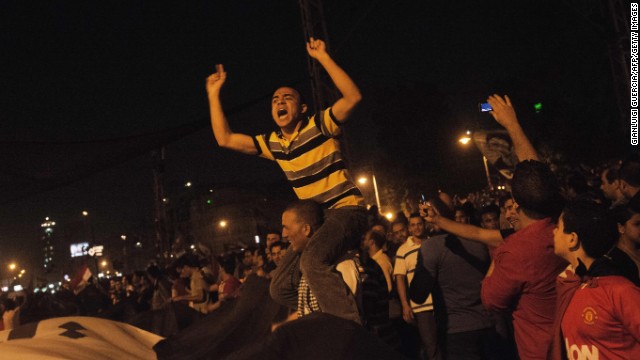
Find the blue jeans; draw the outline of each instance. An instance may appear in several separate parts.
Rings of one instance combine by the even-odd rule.
[[[300,268],[318,302],[320,308],[323,312],[362,324],[355,297],[351,295],[350,290],[344,282],[340,273],[335,269],[336,261],[349,250],[357,247],[367,227],[367,220],[365,208],[350,206],[336,209],[330,209],[326,211],[324,224],[313,234],[301,256],[300,263]]]

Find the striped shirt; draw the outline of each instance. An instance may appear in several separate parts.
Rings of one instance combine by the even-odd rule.
[[[421,245],[413,241],[413,236],[410,236],[405,243],[402,244],[397,251],[393,275],[402,275],[407,276],[408,284],[410,285],[413,279],[418,258],[416,257],[420,255]],[[427,299],[423,304],[414,303],[413,301],[409,300],[412,309],[414,313],[433,310],[433,305],[432,296],[430,293]]]
[[[341,151],[338,137],[341,133],[340,123],[336,120],[330,108],[320,112],[320,117],[314,116],[303,120],[289,141],[279,132],[255,136],[254,140],[259,156],[277,162],[284,172],[294,191],[299,199],[312,199],[326,208],[339,208],[345,206],[363,206],[364,200],[361,193],[354,183],[349,173]],[[317,118],[323,119],[318,123]]]

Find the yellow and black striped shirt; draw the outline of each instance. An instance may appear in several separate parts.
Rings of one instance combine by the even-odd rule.
[[[264,158],[276,161],[284,172],[299,199],[311,199],[327,208],[339,208],[345,206],[363,206],[364,200],[359,190],[355,185],[349,173],[340,149],[340,143],[337,137],[341,132],[340,123],[335,119],[330,107],[320,112],[319,118],[323,120],[318,123],[316,115],[302,121],[297,131],[290,140],[284,138],[280,132],[274,132],[254,137],[255,146],[258,150],[258,155]]]

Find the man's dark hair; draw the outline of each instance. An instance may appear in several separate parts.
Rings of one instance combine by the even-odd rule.
[[[176,260],[175,265],[176,268],[181,268],[185,266],[194,267],[192,268],[197,268],[201,265],[200,264],[197,257],[193,255],[189,254],[184,254]]]
[[[628,203],[630,204],[621,205],[614,207],[611,211],[611,215],[614,219],[615,222],[623,226],[632,216],[636,214],[640,214],[640,206],[633,203]]]
[[[575,172],[571,174],[566,178],[566,184],[567,188],[573,189],[577,195],[583,194],[588,192],[589,188],[586,178],[580,173]]]
[[[405,226],[406,228],[408,225],[408,220],[405,215],[401,217],[397,217],[392,223],[391,221],[390,228],[392,229],[394,225],[399,224],[401,224]]]
[[[568,203],[563,212],[562,217],[564,224],[564,233],[568,234],[575,232],[581,245],[587,254],[593,258],[598,258],[604,255],[616,244],[618,237],[616,226],[614,219],[603,205],[585,201]]]
[[[420,215],[420,213],[418,212],[414,212],[410,214],[409,219],[415,218],[419,218],[424,221]]]
[[[312,200],[297,200],[289,205],[284,211],[290,211],[295,213],[298,218],[302,223],[309,224],[314,232],[321,226],[324,221],[324,216],[323,211],[319,204],[318,204]]]
[[[605,169],[605,176],[604,176],[608,183],[611,183],[619,179],[619,166],[615,165],[609,167]]]
[[[269,252],[271,253],[273,248],[279,246],[281,249],[282,250],[287,248],[288,247],[287,244],[289,244],[282,241],[277,241],[273,243],[272,243],[270,247],[269,248]]]
[[[290,84],[284,84],[286,85],[279,86],[275,89],[272,92],[272,94],[276,92],[278,89],[286,87],[295,90],[299,96],[300,101],[300,105],[306,105],[309,109],[308,111],[312,109],[311,104],[308,103],[302,91],[298,88],[294,86],[288,85]]]
[[[156,279],[158,279],[162,277],[163,273],[161,269],[155,264],[151,264],[146,268],[146,272],[151,278]]]
[[[518,205],[527,216],[533,219],[538,220],[548,217],[555,219],[560,215],[564,202],[560,194],[558,182],[555,176],[547,165],[535,160],[527,160],[517,164],[515,170],[511,185],[513,198]]]
[[[387,231],[388,232],[389,221],[384,221],[381,219],[377,219],[371,224],[370,228],[374,226],[382,226],[386,235]]]
[[[627,158],[622,164],[619,171],[619,179],[627,182],[630,186],[635,187],[640,187],[640,159],[636,154]]]
[[[504,196],[500,196],[499,200],[498,198],[499,207],[502,208],[506,205],[505,204],[508,200],[512,200],[512,196],[510,195],[502,195]]]
[[[470,206],[465,206],[466,204],[470,204],[468,201],[465,205],[457,206],[454,207],[454,214],[458,211],[462,212],[464,215],[465,216],[470,218],[468,219],[473,219],[473,213],[474,209],[472,205]]]
[[[235,270],[236,264],[236,257],[232,255],[227,255],[229,256],[224,256],[218,259],[218,263],[219,262],[222,269],[228,274],[233,274]]]
[[[369,230],[367,234],[373,241],[378,249],[382,249],[386,241],[386,236],[377,231],[373,230]]]
[[[483,215],[489,213],[493,213],[497,215],[498,216],[500,216],[500,210],[498,206],[494,204],[490,204],[490,205],[480,207],[478,211],[478,217],[481,219]]]

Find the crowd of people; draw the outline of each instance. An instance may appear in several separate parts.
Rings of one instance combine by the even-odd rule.
[[[221,64],[207,82],[213,131],[219,146],[277,161],[299,198],[282,213],[282,230],[267,234],[265,245],[216,256],[194,252],[182,254],[164,270],[155,265],[105,284],[90,284],[73,296],[73,314],[98,316],[127,322],[165,337],[155,348],[159,359],[207,357],[222,353],[235,359],[279,358],[482,359],[640,359],[640,158],[632,156],[603,166],[602,171],[571,171],[560,179],[540,158],[519,124],[509,97],[493,95],[488,98],[495,121],[506,129],[518,160],[509,185],[511,192],[489,190],[466,196],[450,196],[444,192],[424,195],[412,213],[399,213],[392,222],[364,208],[362,196],[352,180],[340,149],[341,127],[362,97],[356,85],[327,53],[322,41],[311,39],[307,45],[308,54],[323,66],[342,95],[332,106],[307,118],[307,106],[299,92],[290,86],[277,89],[272,99],[272,116],[280,131],[254,137],[232,132],[222,109],[219,93],[227,77]],[[57,298],[62,302],[66,292],[59,292]]]

